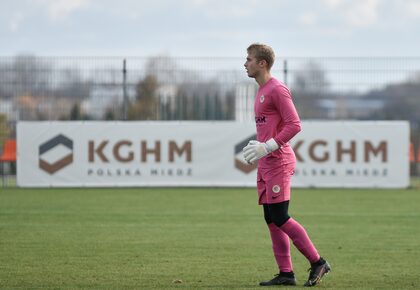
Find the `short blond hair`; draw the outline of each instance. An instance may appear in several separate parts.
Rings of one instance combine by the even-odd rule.
[[[247,52],[250,54],[254,54],[252,55],[259,61],[264,60],[267,62],[268,70],[269,68],[270,70],[274,63],[275,59],[275,54],[273,50],[270,46],[263,44],[257,43],[253,43],[247,48]]]

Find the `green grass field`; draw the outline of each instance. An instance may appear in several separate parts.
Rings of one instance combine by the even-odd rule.
[[[272,277],[277,272],[269,236],[263,220],[261,209],[256,203],[255,189],[205,189],[199,188],[159,189],[27,189],[9,188],[0,190],[0,289],[260,289],[258,282]],[[295,189],[292,194],[290,214],[304,225],[321,254],[330,261],[333,269],[317,288],[324,289],[419,289],[420,249],[420,189],[404,190],[371,190]],[[301,289],[306,278],[308,265],[302,255],[293,248],[293,260],[299,286],[291,289]]]

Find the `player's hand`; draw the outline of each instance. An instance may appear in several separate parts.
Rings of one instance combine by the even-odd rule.
[[[255,163],[258,160],[270,153],[278,149],[279,147],[277,143],[276,143],[274,139],[271,139],[264,143],[254,140],[249,141],[248,145],[247,146],[243,148],[243,154],[245,161],[251,164]]]

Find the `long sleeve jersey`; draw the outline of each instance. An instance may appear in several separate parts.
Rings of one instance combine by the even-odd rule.
[[[288,142],[301,130],[301,123],[298,115],[292,100],[291,94],[288,88],[283,83],[272,77],[270,80],[260,87],[256,95],[254,107],[257,136],[257,140],[261,142],[265,142],[273,138],[281,148],[275,151],[261,159],[258,166],[263,168],[276,167],[286,164],[295,162],[295,156],[293,151]]]

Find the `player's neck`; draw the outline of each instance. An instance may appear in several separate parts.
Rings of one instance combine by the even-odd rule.
[[[260,87],[261,87],[267,83],[272,77],[270,72],[268,71],[263,73],[262,73],[255,78],[256,81]]]

